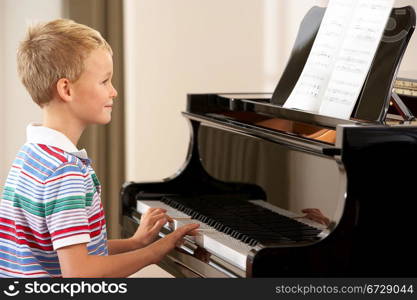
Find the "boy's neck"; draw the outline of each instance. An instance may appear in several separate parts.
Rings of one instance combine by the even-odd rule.
[[[67,126],[61,126],[61,124],[53,123],[54,122],[43,121],[42,126],[50,128],[60,132],[66,136],[76,147],[83,131],[84,130],[79,130],[75,128],[70,128]]]
[[[56,130],[62,133],[69,138],[72,143],[77,147],[78,142],[85,128],[85,126],[76,120],[75,120],[69,115],[56,110],[51,107],[44,107],[43,110],[43,120],[42,125],[49,128]]]

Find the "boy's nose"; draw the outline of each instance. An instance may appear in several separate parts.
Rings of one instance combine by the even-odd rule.
[[[111,96],[112,98],[116,98],[118,94],[117,90],[112,86],[112,91]]]

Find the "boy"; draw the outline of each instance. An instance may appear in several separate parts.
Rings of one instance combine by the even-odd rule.
[[[85,151],[75,148],[84,129],[91,124],[106,124],[110,122],[113,99],[118,95],[111,82],[113,70],[112,49],[96,30],[69,20],[60,19],[30,28],[26,38],[20,45],[17,57],[19,76],[33,99],[43,110],[43,125],[30,124],[27,130],[27,141],[19,151],[8,176],[0,205],[0,277],[125,277],[150,264],[157,262],[188,234],[199,226],[195,224],[182,227],[158,241],[153,242],[162,226],[170,219],[163,209],[151,209],[143,215],[139,228],[131,239],[107,240],[104,214],[100,199],[100,185]]]

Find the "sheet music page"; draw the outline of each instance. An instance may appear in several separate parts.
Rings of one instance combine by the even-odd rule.
[[[285,103],[284,107],[304,110],[340,118],[349,118],[357,99],[371,64],[393,5],[394,0],[331,0],[328,6],[309,56],[300,77],[291,94]]]
[[[356,11],[348,29],[332,73],[319,110],[319,114],[327,115],[339,118],[349,119],[365,81],[384,31],[389,16],[395,0],[358,0]]]
[[[285,108],[295,108],[314,112],[318,112],[326,88],[337,56],[344,38],[346,29],[346,25],[352,17],[358,0],[330,0],[317,35],[304,68],[291,94],[288,98],[284,105]]]

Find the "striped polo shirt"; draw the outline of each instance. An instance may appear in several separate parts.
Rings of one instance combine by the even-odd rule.
[[[62,277],[56,249],[85,242],[90,255],[108,255],[106,229],[104,213],[100,198],[100,184],[87,156],[85,150],[78,150],[64,134],[49,128],[34,124],[30,124],[27,129],[27,141],[19,151],[13,163],[5,184],[0,205],[0,277]]]

